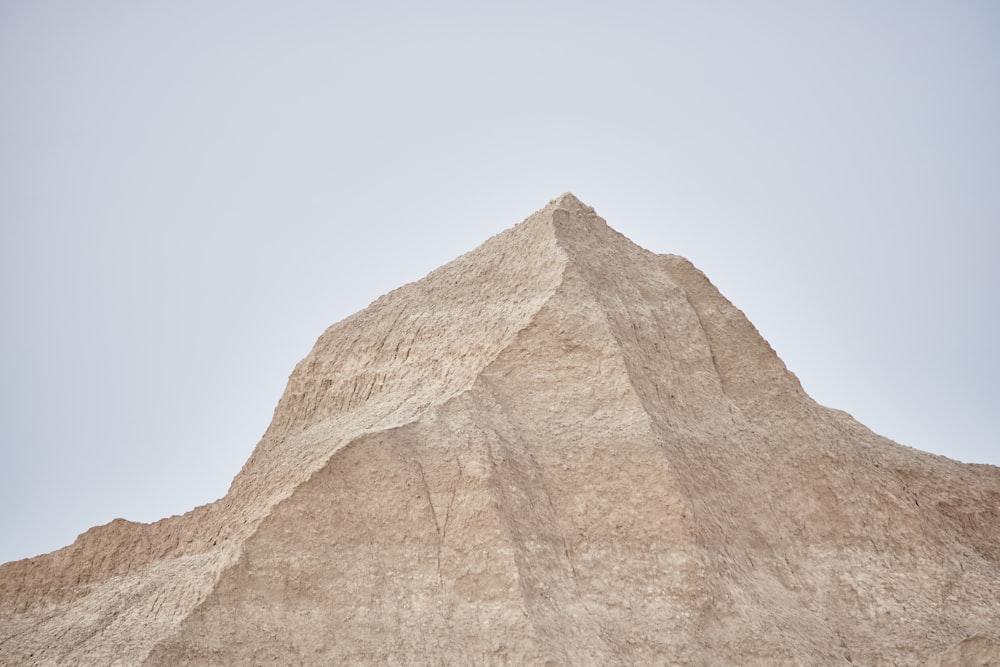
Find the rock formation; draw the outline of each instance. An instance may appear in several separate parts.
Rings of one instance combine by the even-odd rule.
[[[747,319],[691,264],[678,256],[650,254],[613,230],[569,193],[476,249],[328,329],[293,373],[270,426],[224,499],[148,526],[120,520],[92,529],[61,551],[0,566],[0,664],[295,665],[357,664],[808,664],[919,665],[1000,664],[1000,468],[960,463],[898,445],[869,431],[845,413],[815,404]]]

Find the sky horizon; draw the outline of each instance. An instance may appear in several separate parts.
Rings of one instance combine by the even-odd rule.
[[[764,3],[626,4],[515,3],[484,8],[440,1],[417,8],[391,2],[350,9],[303,0],[276,7],[230,3],[0,3],[0,309],[4,313],[0,357],[0,563],[67,547],[83,531],[119,517],[148,523],[221,498],[266,428],[290,372],[325,328],[513,226],[567,190],[592,207],[609,225],[648,250],[690,259],[759,330],[811,397],[901,444],[968,462],[1000,465],[998,311],[1000,216],[1000,6],[988,2]]]

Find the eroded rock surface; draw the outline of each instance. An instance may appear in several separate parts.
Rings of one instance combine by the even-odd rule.
[[[610,228],[589,208],[568,194],[482,246],[328,329],[293,373],[268,430],[223,500],[148,526],[121,521],[90,530],[65,550],[0,566],[0,664],[246,665],[251,664],[816,664],[919,665],[1000,664],[1000,468],[964,464],[901,446],[870,432],[847,414],[815,404],[748,320],[689,261],[643,250]]]

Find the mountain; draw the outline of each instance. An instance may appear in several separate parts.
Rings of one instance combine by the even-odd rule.
[[[510,230],[329,328],[294,370],[265,435],[222,500],[147,526],[119,520],[90,530],[61,551],[0,566],[0,664],[242,665],[247,664],[842,664],[891,665],[1000,664],[1000,467],[965,464],[911,449],[874,434],[847,414],[815,404],[750,322],[688,260],[645,251],[609,227],[592,209],[567,193]]]

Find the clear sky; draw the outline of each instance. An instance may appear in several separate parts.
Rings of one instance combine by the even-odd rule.
[[[1000,298],[1000,3],[991,1],[585,2],[64,2],[0,2],[0,562],[69,545],[79,532],[117,517],[148,522],[220,498],[262,434],[292,369],[327,326],[520,221],[565,191],[571,191],[642,247],[687,256],[753,321],[813,397],[901,443],[966,461],[1000,464]]]

